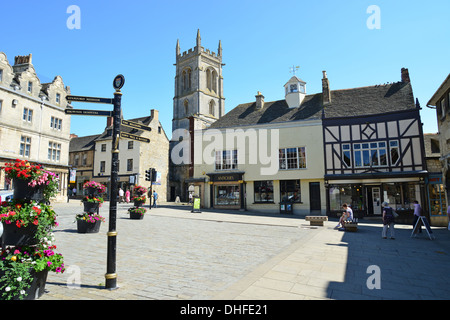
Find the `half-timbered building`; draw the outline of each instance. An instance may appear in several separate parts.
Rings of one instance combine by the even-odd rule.
[[[324,152],[325,180],[328,214],[333,215],[342,212],[342,203],[351,204],[356,217],[379,216],[383,213],[381,205],[385,200],[402,216],[407,217],[413,208],[413,200],[425,205],[425,179],[427,175],[422,128],[419,103],[414,100],[408,69],[402,69],[400,82],[342,90],[328,91],[328,99],[324,99],[324,107],[322,115]],[[327,81],[325,74],[323,81]]]

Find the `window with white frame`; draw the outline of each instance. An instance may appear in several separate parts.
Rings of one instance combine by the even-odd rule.
[[[397,164],[400,158],[399,146],[399,142],[397,141],[390,141],[389,144],[391,160],[391,165],[393,165],[393,166]]]
[[[33,84],[30,80],[28,83],[27,91],[30,93],[32,93],[33,88]]]
[[[20,146],[19,150],[19,154],[24,157],[30,157],[31,141],[31,137],[23,136],[21,136]]]
[[[215,156],[215,169],[218,170],[224,170],[237,169],[237,158],[238,160],[237,154],[237,150],[226,150],[224,151],[216,151]]]
[[[23,115],[23,121],[32,122],[33,112],[33,110],[28,108],[24,108]]]
[[[288,148],[279,150],[279,166],[281,170],[296,169],[306,169],[306,147],[297,147],[295,148]]]
[[[342,147],[342,153],[343,157],[342,159],[346,167],[349,168],[352,166],[351,161],[352,161],[351,152],[351,145],[349,144],[343,144]]]
[[[355,167],[380,167],[388,165],[387,160],[387,146],[386,142],[373,142],[369,143],[360,143],[354,144],[354,163]]]
[[[61,130],[62,128],[62,119],[57,118],[52,116],[51,118],[50,127],[53,129],[57,130]]]
[[[61,157],[61,144],[53,142],[49,142],[48,147],[48,160],[52,161],[59,162]]]

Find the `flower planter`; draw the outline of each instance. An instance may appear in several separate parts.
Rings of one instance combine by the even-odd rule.
[[[7,245],[16,246],[25,246],[34,245],[38,243],[38,239],[35,238],[37,230],[37,226],[33,225],[29,225],[26,227],[18,227],[14,224],[9,224],[3,223],[2,247]]]
[[[87,187],[86,190],[88,195],[91,196],[98,196],[99,193],[97,188],[95,187]]]
[[[35,300],[40,298],[45,292],[45,287],[48,274],[48,270],[44,270],[39,272],[32,270],[31,273],[33,279],[30,286],[26,291],[25,289],[25,293],[23,296],[23,300]],[[12,300],[20,300],[20,296],[19,295],[15,296],[14,296]],[[0,298],[5,291],[4,290],[0,290]],[[0,273],[0,277],[3,276],[3,273]]]
[[[90,233],[98,233],[100,229],[101,223],[101,221],[97,221],[94,223],[87,222],[83,220],[77,220],[77,229],[78,233],[83,233],[81,234]]]
[[[32,200],[40,202],[44,200],[44,186],[31,187],[27,184],[32,180],[24,180],[15,178],[13,179],[14,193],[14,199],[17,199]]]
[[[136,201],[135,199],[134,204],[134,206],[136,207],[140,207],[146,202],[144,201]]]
[[[130,212],[130,219],[140,220],[144,219],[144,214],[141,214],[137,212]]]
[[[83,201],[84,207],[84,211],[88,213],[96,213],[99,207],[100,203],[84,202]]]

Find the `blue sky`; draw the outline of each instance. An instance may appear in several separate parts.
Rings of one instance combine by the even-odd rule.
[[[1,7],[2,17],[0,21],[0,50],[6,53],[11,65],[16,55],[33,54],[33,63],[42,82],[49,82],[59,74],[75,95],[106,97],[113,97],[112,79],[118,74],[124,74],[126,81],[123,91],[123,115],[128,119],[148,115],[151,109],[158,109],[163,126],[170,139],[173,107],[176,40],[180,39],[181,51],[195,47],[196,32],[200,28],[203,47],[217,52],[218,42],[222,40],[225,106],[227,112],[241,103],[253,101],[257,92],[261,90],[267,102],[284,98],[283,86],[291,76],[289,69],[292,65],[300,66],[298,76],[307,82],[307,93],[321,92],[322,69],[327,71],[332,90],[365,86],[400,81],[400,71],[403,66],[409,69],[414,93],[421,103],[424,132],[437,132],[436,111],[426,108],[426,104],[450,71],[450,36],[450,0],[415,1],[347,0],[343,1],[329,0],[306,1],[300,0],[237,0],[209,1],[201,0],[137,1],[96,0],[86,1],[47,0],[43,1],[3,1]],[[102,132],[107,120],[99,117],[74,117],[72,121],[71,132],[83,136]],[[81,30],[69,30],[66,23],[70,16],[66,10],[71,4],[80,7]],[[366,10],[371,4],[380,7],[380,29],[368,29],[366,22],[372,16]],[[83,108],[109,110],[110,106],[77,103],[74,108]]]

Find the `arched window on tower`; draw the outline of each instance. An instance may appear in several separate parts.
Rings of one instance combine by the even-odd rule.
[[[215,117],[215,101],[213,100],[212,99],[209,103],[209,114]]]
[[[215,91],[213,92],[217,93],[217,72],[214,70],[212,73],[212,91]]]
[[[186,98],[186,100],[184,100],[184,110],[185,116],[187,116],[189,111],[189,102]]]
[[[211,84],[211,73],[210,69],[207,69],[206,72],[206,79],[207,89],[210,90],[212,89]]]
[[[188,68],[184,70],[183,70],[182,74],[182,78],[183,88],[184,91],[192,89],[191,88],[191,70],[192,69]]]

